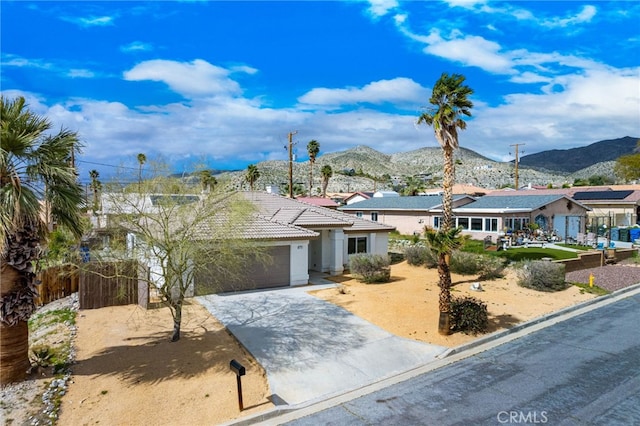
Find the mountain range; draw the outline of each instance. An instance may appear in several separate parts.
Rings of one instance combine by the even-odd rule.
[[[614,161],[621,156],[632,153],[638,149],[638,143],[639,139],[627,136],[622,138],[600,141],[587,146],[563,150],[549,150],[534,154],[523,156],[520,160],[520,166],[548,170],[565,173],[572,173],[591,166],[599,162]]]
[[[411,151],[392,154],[385,154],[363,145],[343,151],[323,154],[317,157],[313,170],[313,195],[320,193],[321,179],[320,168],[329,164],[335,173],[329,182],[328,192],[373,191],[383,189],[391,189],[411,177],[418,176],[426,177],[433,187],[441,186],[443,163],[441,147],[426,147]],[[520,157],[518,174],[519,186],[530,184],[559,187],[568,183],[598,175],[615,181],[614,167],[616,159],[621,156],[638,152],[638,137],[626,137],[601,141],[582,147],[565,150],[551,150]],[[498,162],[485,157],[474,151],[462,147],[454,152],[456,182],[491,189],[514,185],[516,174],[514,162]],[[285,186],[288,181],[288,161],[267,161],[256,164],[260,174],[255,188],[262,189],[269,185]],[[297,162],[292,163],[294,183],[306,189],[309,184],[309,161]],[[238,188],[247,187],[244,177],[245,170],[223,173],[218,176],[227,179],[232,186]],[[393,180],[383,180],[384,175],[392,176]]]

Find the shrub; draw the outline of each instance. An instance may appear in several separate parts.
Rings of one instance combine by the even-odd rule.
[[[569,285],[565,281],[565,265],[548,261],[525,261],[520,264],[517,270],[518,280],[518,285],[540,291],[551,292],[567,289]]]
[[[450,271],[462,275],[475,275],[480,273],[482,268],[482,256],[472,253],[457,251],[452,252],[450,259]]]
[[[403,252],[408,264],[412,266],[420,266],[425,264],[429,253],[429,249],[423,246],[415,245],[404,247]]]
[[[488,313],[487,306],[484,302],[469,296],[458,298],[453,298],[451,304],[451,317],[452,331],[459,331],[465,334],[471,334],[475,335],[486,332],[488,328]]]
[[[390,279],[390,260],[388,256],[373,254],[362,253],[360,254],[354,254],[349,257],[350,272],[361,277],[361,281],[367,283],[373,283],[388,282]]]
[[[489,280],[503,277],[505,275],[503,273],[506,266],[503,259],[491,256],[482,256],[481,264],[480,279]]]
[[[437,256],[432,250],[428,249],[427,250],[427,256],[424,265],[428,268],[433,268],[437,267],[437,265],[438,261]]]

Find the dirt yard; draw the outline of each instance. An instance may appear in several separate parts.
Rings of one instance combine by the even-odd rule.
[[[439,313],[438,306],[438,276],[436,270],[410,266],[405,262],[391,266],[391,283],[379,284],[362,284],[347,274],[338,280],[344,287],[345,294],[335,288],[312,292],[315,296],[339,305],[372,323],[394,334],[416,340],[449,347],[454,347],[479,337],[457,333],[447,336],[439,335],[437,331]],[[582,294],[578,287],[573,286],[564,291],[553,293],[544,293],[518,286],[515,273],[508,269],[505,278],[480,282],[484,291],[480,292],[470,290],[471,284],[478,281],[475,276],[464,276],[452,274],[452,295],[456,297],[468,295],[484,301],[487,305],[491,332],[511,326],[595,297],[590,294]]]
[[[271,408],[268,384],[263,370],[204,308],[194,302],[186,307],[183,324],[183,338],[178,343],[170,343],[171,319],[167,308],[146,311],[133,305],[80,311],[77,319],[76,356],[77,364],[73,366],[73,375],[63,398],[58,425],[217,424]],[[402,264],[392,265],[392,283],[365,285],[348,276],[339,278],[347,294],[332,289],[312,292],[317,296],[342,306],[369,321],[399,336],[450,347],[470,341],[476,337],[460,334],[444,337],[437,334],[438,292],[436,271]],[[559,293],[540,293],[517,286],[514,275],[510,274],[504,279],[482,282],[484,293],[468,290],[476,278],[453,275],[454,295],[470,294],[487,302],[493,330],[497,330],[594,297],[574,287]],[[230,359],[236,359],[247,367],[247,374],[242,381],[245,411],[240,414],[237,403],[236,377],[229,369]]]
[[[76,339],[77,363],[73,368],[72,380],[62,401],[62,408],[58,424],[63,425],[161,425],[198,425],[223,423],[240,416],[237,397],[236,376],[230,370],[229,363],[233,358],[246,367],[246,374],[242,379],[244,411],[241,416],[271,408],[267,381],[264,371],[224,328],[201,306],[195,302],[186,306],[182,328],[182,339],[178,342],[170,343],[171,317],[168,309],[164,308],[147,311],[132,305],[80,311],[77,320],[78,334]]]

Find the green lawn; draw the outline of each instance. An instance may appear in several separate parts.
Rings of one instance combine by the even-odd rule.
[[[523,247],[512,247],[507,250],[495,251],[484,250],[483,240],[475,240],[465,238],[463,247],[461,249],[462,251],[499,257],[515,262],[527,259],[530,260],[538,260],[544,258],[550,258],[554,260],[569,259],[578,257],[577,252],[549,248],[531,247],[527,248]],[[402,238],[398,238],[398,235],[395,235],[391,238],[404,239],[410,239],[414,237]],[[574,248],[580,248],[578,245]]]
[[[531,247],[527,248],[523,247],[512,247],[507,250],[495,251],[488,251],[484,249],[483,242],[484,241],[478,240],[466,239],[462,251],[501,257],[513,261],[519,261],[527,259],[532,260],[538,260],[544,258],[550,258],[554,260],[577,258],[577,253],[563,250],[548,248]]]

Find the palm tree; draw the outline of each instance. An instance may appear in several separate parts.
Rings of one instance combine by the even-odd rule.
[[[433,106],[419,116],[417,123],[433,126],[435,136],[443,150],[444,160],[443,203],[443,220],[439,231],[446,235],[452,226],[453,219],[452,204],[452,193],[455,177],[453,154],[454,150],[459,147],[458,138],[458,129],[464,130],[466,126],[463,116],[470,117],[473,104],[468,98],[473,93],[472,89],[463,84],[465,80],[464,75],[443,73],[435,84],[429,101]],[[451,250],[441,253],[438,257],[438,268],[443,270],[439,284],[441,290],[440,305],[439,334],[450,335],[450,291],[451,279],[448,265],[444,267]]]
[[[203,192],[208,192],[214,189],[218,182],[216,178],[212,175],[210,170],[202,170],[199,174]]]
[[[437,268],[439,279],[439,286],[441,289],[439,296],[440,317],[439,320],[439,333],[446,335],[450,334],[450,317],[449,315],[451,303],[451,294],[450,290],[452,283],[451,274],[449,264],[449,257],[453,249],[459,248],[462,244],[462,240],[460,237],[461,228],[451,228],[445,231],[440,230],[436,231],[425,226],[425,236],[430,250],[438,257]],[[443,312],[443,307],[449,307],[449,309]],[[446,311],[447,315],[442,315]],[[443,257],[444,261],[439,260]]]
[[[245,180],[249,183],[250,189],[252,192],[254,190],[254,186],[256,181],[260,178],[260,173],[256,165],[252,164],[247,167],[247,170],[245,174]]]
[[[402,191],[404,195],[411,196],[415,196],[424,191],[425,189],[425,185],[423,180],[414,176],[408,176],[405,180],[406,187]]]
[[[330,165],[326,165],[321,168],[322,184],[322,194],[326,199],[326,192],[329,181],[329,179],[333,176],[333,172],[331,167]]]
[[[137,160],[139,164],[138,183],[138,192],[141,193],[142,170],[143,165],[145,164],[147,159],[145,154],[140,152],[137,156]]]
[[[91,180],[90,187],[93,193],[93,210],[94,214],[100,209],[100,205],[99,201],[100,193],[99,195],[102,185],[98,178],[99,178],[99,172],[94,169],[89,172]]]
[[[78,238],[82,235],[81,206],[83,193],[71,161],[72,153],[79,152],[79,142],[77,133],[62,129],[56,134],[48,133],[52,126],[47,119],[36,115],[27,108],[23,96],[12,100],[0,96],[1,147],[2,156],[0,162],[0,250],[1,261],[0,272],[0,383],[4,384],[25,379],[29,365],[27,321],[35,309],[34,300],[36,293],[32,263],[39,257],[39,244],[47,234],[47,226],[42,214],[41,202],[49,206],[51,214],[58,224],[67,228]]]
[[[311,140],[307,145],[307,149],[309,156],[310,167],[309,174],[309,196],[313,195],[312,194],[313,178],[313,167],[318,154],[320,150],[320,144],[315,140]]]

